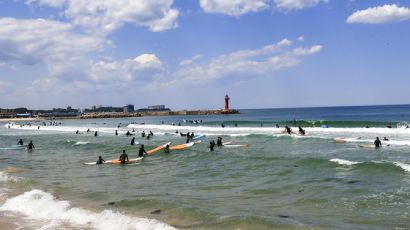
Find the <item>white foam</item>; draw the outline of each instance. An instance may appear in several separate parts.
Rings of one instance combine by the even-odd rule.
[[[341,165],[352,165],[361,163],[362,162],[358,162],[341,159],[336,158],[332,159],[329,161],[337,163]]]
[[[0,211],[9,211],[22,213],[31,219],[46,221],[48,221],[47,226],[52,226],[57,228],[58,223],[64,222],[79,226],[90,227],[97,229],[106,230],[117,229],[115,230],[142,229],[153,230],[176,229],[173,227],[153,219],[132,217],[116,212],[109,210],[105,210],[99,213],[92,212],[81,208],[73,208],[68,201],[61,201],[57,200],[49,193],[39,190],[32,190],[23,194],[6,200],[6,202],[0,207]]]
[[[0,181],[3,182],[16,182],[20,181],[20,179],[16,177],[8,175],[9,174],[0,171]]]
[[[87,141],[78,141],[74,144],[77,145],[84,145],[90,143]]]
[[[399,167],[403,169],[404,171],[409,172],[410,172],[410,165],[408,164],[403,163],[399,162],[394,162],[392,163]]]

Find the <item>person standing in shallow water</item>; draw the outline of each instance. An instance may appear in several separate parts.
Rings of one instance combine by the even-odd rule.
[[[135,137],[133,137],[130,144],[133,145],[135,145]]]
[[[376,140],[374,142],[375,147],[381,147],[382,145],[381,140],[380,142],[379,137],[376,137]]]
[[[31,140],[27,147],[29,149],[27,150],[31,150],[35,149],[35,147],[32,141]]]
[[[128,157],[128,156],[125,152],[125,150],[123,150],[123,152],[120,157],[119,160],[120,158],[121,164],[125,164],[125,162],[129,160]]]
[[[139,155],[137,156],[142,157],[144,157],[144,154],[148,154],[147,153],[144,148],[144,145],[142,144],[139,150]]]
[[[214,151],[214,149],[215,143],[213,139],[210,143],[210,148],[209,146],[210,150],[210,151]]]

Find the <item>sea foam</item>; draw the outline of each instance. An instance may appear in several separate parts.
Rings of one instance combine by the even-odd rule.
[[[351,161],[342,159],[335,158],[330,160],[332,162],[334,162],[341,165],[350,165],[359,164],[360,162]]]
[[[111,210],[107,210],[97,213],[80,208],[71,207],[70,202],[56,200],[51,194],[40,190],[31,190],[15,197],[7,199],[5,203],[0,207],[0,211],[9,211],[21,213],[34,220],[48,221],[47,225],[52,225],[58,229],[58,223],[68,223],[75,226],[99,229],[104,230],[119,229],[136,229],[159,230],[175,229],[175,228],[166,224],[153,219],[132,217]]]

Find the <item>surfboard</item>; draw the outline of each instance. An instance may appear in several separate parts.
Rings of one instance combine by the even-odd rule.
[[[195,136],[191,139],[193,140],[196,140],[206,136],[205,134],[200,134]]]
[[[179,150],[187,148],[199,143],[201,143],[201,141],[196,141],[198,142],[193,142],[179,145],[173,146],[170,147],[170,150]]]
[[[372,145],[360,145],[361,148],[373,148],[376,146]]]
[[[227,145],[223,147],[247,147],[250,145],[246,144],[242,144],[244,145]]]
[[[11,146],[13,147],[8,147],[0,148],[0,150],[21,150],[25,148],[25,146]]]
[[[306,130],[304,135],[308,135],[309,134]],[[303,135],[299,132],[298,133],[299,135]]]
[[[345,142],[345,140],[337,138],[334,138],[333,141],[335,142],[342,143],[340,142]]]
[[[138,161],[143,159],[143,157],[137,157],[139,158],[130,159],[124,163],[134,163]],[[117,164],[121,164],[121,163],[120,159],[116,159],[114,160],[110,160],[109,164],[110,163]]]
[[[167,143],[151,150],[146,153],[145,155],[151,154],[156,152],[160,150],[165,148],[167,144],[168,145],[169,145],[172,143],[170,142]]]
[[[283,133],[288,132],[285,130],[287,129],[284,129],[279,132]]]
[[[140,144],[137,140],[136,142],[135,140],[134,145],[139,145]]]
[[[230,141],[222,143],[223,146],[232,144],[233,142],[234,141]]]

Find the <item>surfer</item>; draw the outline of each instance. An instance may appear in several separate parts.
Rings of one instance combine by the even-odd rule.
[[[164,150],[165,153],[169,153],[170,151],[169,147],[171,147],[167,144],[164,149]]]
[[[190,142],[191,136],[187,134],[186,144],[187,143],[189,143]]]
[[[389,141],[389,139],[385,137],[382,139],[385,141]]]
[[[23,142],[22,138],[21,140],[20,138],[17,144],[18,145],[24,145]]]
[[[238,124],[236,123],[233,125],[236,127],[238,127]]]
[[[286,125],[285,128],[287,133],[289,134],[293,133],[292,132],[291,128]]]
[[[217,141],[217,145],[218,147],[222,147],[223,146],[222,141],[222,137],[218,137]]]
[[[87,130],[87,133],[91,132],[90,131],[89,127]]]
[[[149,133],[151,136],[155,136],[154,135],[152,131],[149,131]]]
[[[210,143],[210,151],[214,151],[214,149],[215,143],[213,139]]]
[[[304,129],[300,126],[297,128],[299,128],[299,132],[301,135],[305,135],[306,133]]]
[[[192,132],[190,136],[191,139],[193,139],[195,135],[194,136],[194,132]]]
[[[125,150],[123,150],[123,152],[120,157],[119,160],[120,158],[121,164],[124,164],[127,159],[128,162],[128,159],[129,161],[128,156],[125,152]]]
[[[30,141],[27,147],[29,151],[30,150],[35,149],[35,147],[32,141]]]
[[[95,130],[94,136],[98,136],[97,130],[96,132]]]
[[[276,128],[279,128],[279,126],[280,125],[276,124]]]
[[[375,147],[381,147],[382,145],[381,140],[380,142],[379,137],[376,137],[376,140],[374,142]]]
[[[139,150],[139,155],[137,156],[142,157],[144,156],[144,154],[148,154],[147,153],[144,148],[144,146],[142,143],[141,146]]]
[[[97,164],[103,164],[105,161],[100,155],[96,163]]]
[[[390,124],[385,127],[389,128],[392,128],[392,126]]]
[[[131,141],[130,145],[135,145],[135,137],[133,137]]]
[[[367,126],[366,124],[365,128],[369,128],[368,124]]]
[[[221,126],[223,128],[226,126],[222,123]]]
[[[129,130],[126,132],[126,136],[130,136],[131,134]]]
[[[147,136],[147,140],[149,140],[151,138],[151,134],[148,134]]]
[[[145,131],[142,131],[141,136],[144,137],[146,136]]]
[[[119,131],[115,130],[115,135],[118,136],[118,132]]]
[[[77,129],[76,134],[79,134],[79,130],[78,131]]]

